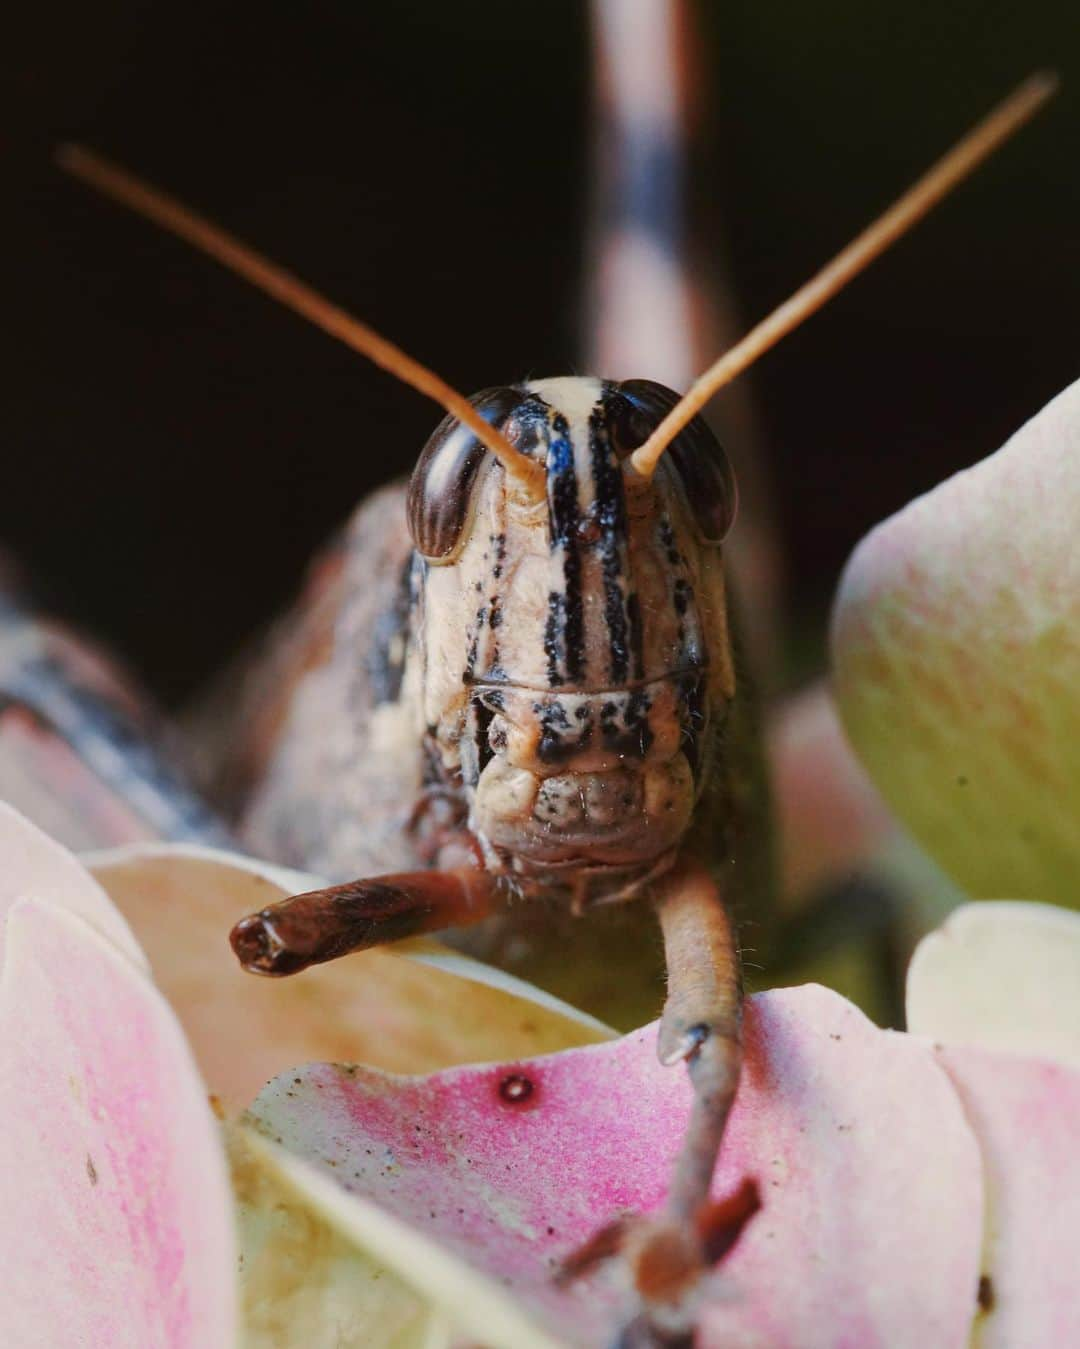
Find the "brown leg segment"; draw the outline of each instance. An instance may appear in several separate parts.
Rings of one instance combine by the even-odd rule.
[[[695,1094],[686,1136],[677,1158],[665,1206],[657,1216],[629,1224],[621,1234],[620,1248],[632,1271],[642,1308],[617,1339],[617,1349],[688,1349],[692,1345],[696,1296],[704,1274],[734,1243],[759,1204],[756,1186],[748,1181],[725,1204],[711,1204],[709,1196],[714,1169],[737,1086],[741,1059],[742,992],[738,951],[731,922],[711,874],[696,861],[684,861],[665,878],[657,907],[663,934],[669,986],[657,1043],[660,1062],[671,1066],[685,1060]]]
[[[241,919],[231,931],[230,942],[242,966],[251,973],[273,976],[293,975],[312,965],[395,940],[478,921],[502,905],[506,891],[496,877],[474,867],[448,871],[424,871],[357,881],[295,896]]]
[[[658,1056],[666,1066],[686,1062],[695,1097],[685,1138],[678,1155],[664,1209],[652,1216],[618,1218],[566,1259],[558,1279],[564,1283],[591,1272],[599,1264],[617,1255],[628,1265],[639,1300],[639,1313],[621,1329],[613,1349],[689,1349],[693,1341],[696,1297],[704,1274],[736,1243],[746,1223],[761,1206],[757,1186],[750,1178],[720,1204],[709,1199],[714,1169],[738,1082],[741,1058],[742,991],[739,958],[733,927],[714,879],[702,864],[687,858],[661,880],[657,908],[664,939],[669,985],[658,1038]]]
[[[657,908],[663,933],[669,986],[659,1032],[658,1055],[665,1066],[685,1060],[696,1096],[687,1133],[676,1167],[666,1206],[666,1213],[676,1221],[694,1224],[707,1200],[721,1140],[737,1086],[741,1059],[742,991],[738,950],[732,924],[712,875],[697,862],[687,862],[672,872]]]

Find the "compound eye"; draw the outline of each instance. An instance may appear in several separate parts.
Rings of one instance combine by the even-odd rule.
[[[622,460],[643,444],[655,426],[657,419],[652,418],[637,402],[619,393],[613,393],[607,398],[607,416],[609,433],[612,445],[618,458]]]
[[[715,545],[720,544],[728,534],[736,518],[738,499],[736,480],[726,453],[704,420],[697,415],[669,446],[660,462],[658,471],[668,470],[678,483],[703,541]],[[680,400],[680,395],[660,384],[645,380],[629,380],[618,384],[618,390],[648,422],[650,432]]]
[[[472,519],[476,490],[483,468],[493,462],[493,457],[467,428],[451,415],[442,421],[426,444],[410,479],[407,497],[408,528],[414,547],[426,559],[434,564],[451,562],[464,542]],[[525,397],[521,391],[506,386],[483,391],[469,399],[486,420],[500,428]]]

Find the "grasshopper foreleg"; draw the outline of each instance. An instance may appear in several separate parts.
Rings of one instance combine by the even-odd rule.
[[[505,901],[505,887],[491,874],[475,868],[423,871],[361,880],[297,895],[241,919],[234,927],[229,940],[243,968],[253,973],[275,976],[295,974],[312,965],[395,940],[476,922],[490,914]]]

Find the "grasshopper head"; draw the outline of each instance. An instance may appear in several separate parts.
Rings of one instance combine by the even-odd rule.
[[[629,459],[678,396],[651,382],[564,378],[487,391],[473,401],[518,451],[544,466],[546,493],[538,500],[507,474],[469,431],[448,418],[422,454],[410,486],[409,513],[413,541],[425,561],[421,624],[425,718],[446,773],[459,777],[469,796],[472,828],[492,857],[511,870],[551,876],[568,867],[646,868],[676,845],[688,827],[703,781],[710,736],[733,690],[719,547],[735,513],[735,485],[724,453],[702,421],[691,422],[651,479],[637,475]]]

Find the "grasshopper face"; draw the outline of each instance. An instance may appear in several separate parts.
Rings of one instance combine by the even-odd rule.
[[[410,528],[423,562],[417,625],[424,719],[441,773],[467,794],[469,822],[491,868],[512,873],[523,883],[558,884],[561,876],[588,874],[594,895],[624,891],[667,860],[689,827],[709,769],[717,729],[734,691],[719,545],[734,513],[734,484],[723,451],[700,420],[688,427],[651,480],[636,474],[628,458],[678,396],[643,380],[619,384],[584,378],[541,380],[476,396],[475,403],[518,449],[546,467],[546,496],[532,501],[458,422],[445,421],[424,450],[410,487]]]

